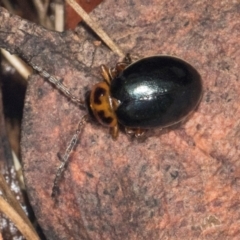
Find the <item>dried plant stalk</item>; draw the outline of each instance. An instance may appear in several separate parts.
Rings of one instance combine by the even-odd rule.
[[[40,239],[37,235],[35,231],[30,227],[29,226],[21,217],[10,204],[3,199],[4,198],[0,196],[0,211],[4,213],[17,227],[19,230],[27,240],[38,240]]]
[[[112,40],[100,27],[97,23],[93,21],[80,5],[79,5],[73,0],[67,0],[67,2],[79,15],[94,32],[99,36],[102,40],[114,53],[118,54],[120,58],[124,58],[125,54],[122,51]]]
[[[0,173],[0,190],[1,190],[3,195],[8,201],[11,206],[14,207],[15,210],[17,214],[21,217],[22,221],[24,221],[32,231],[35,231],[33,226],[32,225],[30,221],[21,207],[18,201],[13,194],[5,180],[3,176]],[[4,212],[5,211],[3,207],[3,210],[1,205],[0,207],[0,211]],[[20,228],[19,230],[21,231]]]
[[[20,58],[15,55],[11,55],[10,53],[3,49],[1,49],[1,52],[3,55],[9,62],[14,68],[15,66],[15,68],[24,79],[27,80],[28,77],[32,72],[27,66]]]

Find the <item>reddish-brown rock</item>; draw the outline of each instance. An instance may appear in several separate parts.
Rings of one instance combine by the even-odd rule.
[[[58,152],[63,153],[77,126],[78,121],[85,113],[61,94],[50,84],[36,75],[30,79],[26,100],[22,137],[22,153],[25,177],[29,195],[38,220],[49,239],[206,239],[238,239],[240,232],[240,150],[239,146],[240,118],[240,99],[239,74],[240,58],[239,35],[240,30],[239,15],[240,4],[236,2],[202,1],[176,1],[160,0],[138,1],[107,1],[100,4],[91,15],[126,53],[130,52],[139,57],[160,54],[175,55],[191,63],[200,73],[203,80],[204,92],[201,104],[192,117],[185,124],[174,130],[161,132],[157,130],[144,142],[130,141],[126,135],[122,133],[116,142],[112,140],[106,129],[96,124],[86,124],[60,185],[61,192],[56,206],[50,196],[56,170],[60,163],[57,157]],[[71,33],[58,34],[45,31],[35,25],[33,33],[24,24],[16,27],[16,34],[20,34],[17,44],[24,48],[11,48],[21,54],[34,56],[31,61],[41,66],[53,75],[63,79],[64,83],[79,97],[83,94],[86,86],[90,86],[101,79],[98,66],[103,63],[113,66],[117,58],[106,47],[93,45],[96,38],[81,27],[78,31],[78,35]],[[0,35],[0,46],[11,46],[11,42],[4,42],[2,29]],[[31,51],[31,46],[35,47],[35,56]]]

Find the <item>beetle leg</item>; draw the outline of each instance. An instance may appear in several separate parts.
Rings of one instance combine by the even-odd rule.
[[[133,128],[125,127],[125,129],[126,133],[130,136],[134,136],[134,137],[138,138],[142,137],[145,133],[146,131],[145,129],[137,128]]]
[[[111,100],[112,105],[111,105],[114,111],[116,111],[116,110],[120,104],[118,100],[114,98],[111,98],[112,102]]]
[[[130,53],[127,53],[124,59],[124,62],[129,65],[132,63],[132,59],[131,58]]]
[[[132,61],[129,53],[127,54],[126,55],[122,62],[118,62],[115,67],[116,68],[110,69],[109,73],[110,73],[112,79],[113,79],[119,75],[126,67],[132,63]]]
[[[109,86],[110,84],[112,79],[111,72],[110,74],[111,70],[105,65],[101,65],[101,74],[103,78],[108,84]]]
[[[105,65],[101,65],[101,74],[104,80],[110,85],[112,80],[113,79],[119,75],[126,67],[132,63],[132,62],[129,52],[125,57],[123,61],[124,62],[118,62],[115,67],[111,69],[109,68]]]
[[[115,69],[116,75],[120,74],[129,64],[124,62],[119,62],[118,64],[117,62]]]
[[[119,127],[118,124],[116,125],[115,126],[110,128],[110,135],[112,136],[113,140],[116,140],[118,136],[119,131]]]

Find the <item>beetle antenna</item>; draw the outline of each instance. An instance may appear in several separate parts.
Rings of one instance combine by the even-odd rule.
[[[75,132],[70,142],[67,147],[63,156],[63,157],[59,155],[58,156],[62,162],[60,166],[58,167],[57,172],[55,176],[51,197],[54,198],[59,194],[59,183],[61,176],[62,178],[63,173],[65,170],[66,169],[69,157],[73,150],[76,145],[80,133],[81,133],[84,123],[87,121],[88,115],[84,115],[81,119],[78,124],[78,127]]]
[[[38,72],[40,76],[44,77],[46,79],[51,83],[62,93],[67,97],[74,103],[75,103],[81,107],[84,107],[85,109],[85,102],[82,100],[75,97],[69,90],[61,81],[62,80],[57,79],[57,78],[52,76],[46,71],[42,68],[38,66],[31,64],[34,69]]]
[[[32,62],[31,58],[28,57],[22,52],[20,48],[17,48],[17,51],[21,56],[33,69],[37,71],[39,75],[46,79],[51,83],[63,94],[67,97],[74,103],[83,108],[86,109],[85,103],[86,102],[82,100],[75,97],[69,90],[61,81],[61,78],[60,80],[55,77],[51,76],[48,72],[41,67]]]

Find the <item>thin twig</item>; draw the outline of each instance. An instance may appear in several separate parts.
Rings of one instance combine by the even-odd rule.
[[[22,219],[20,220],[26,224],[24,225],[27,225],[30,230],[31,228],[31,232],[35,232],[34,228],[20,205],[18,201],[13,194],[5,180],[1,173],[0,175],[0,189],[3,195],[8,201],[12,208],[14,208],[14,212],[19,216],[17,217]],[[12,218],[6,213],[5,212],[5,207],[2,202],[2,205],[0,205],[0,211],[4,212],[17,226],[18,228],[18,226]],[[19,230],[22,232],[20,229]],[[38,238],[33,238],[36,239]],[[36,233],[35,234],[36,236]]]
[[[9,62],[19,73],[26,81],[28,77],[32,72],[27,66],[20,58],[15,55],[10,54],[10,53],[3,49],[1,49],[1,52],[2,54]]]
[[[32,0],[38,14],[40,24],[45,27],[50,28],[48,29],[52,29],[52,27],[53,27],[51,22],[49,18],[47,17],[47,13],[49,5],[49,0],[46,0],[43,4],[43,1],[39,0]]]
[[[73,0],[67,0],[67,2],[80,16],[93,31],[99,36],[102,40],[114,53],[118,54],[120,58],[124,58],[125,54],[123,52],[112,40],[100,27],[97,23],[92,20],[89,16],[83,9],[80,5],[79,5]]]
[[[2,196],[0,196],[0,211],[4,213],[16,226],[23,235],[27,240],[37,240],[41,239],[37,236],[36,232],[31,229],[28,225],[15,210],[9,203],[4,200]]]
[[[14,9],[13,9],[12,5],[9,0],[2,0],[2,2],[5,8],[9,10],[8,11],[12,12],[10,13],[15,13]]]
[[[54,30],[59,32],[63,32],[64,30],[64,7],[63,3],[58,3],[56,2],[54,6],[55,10],[55,28]]]

